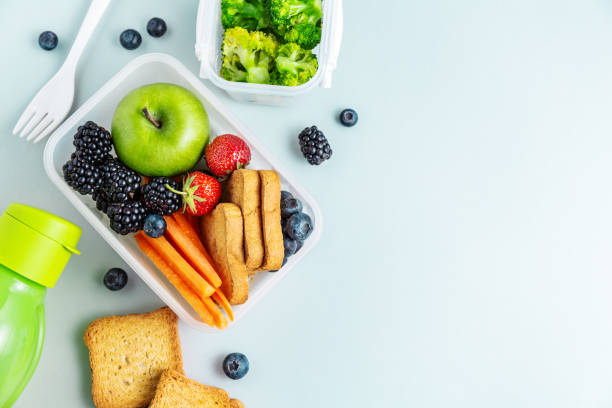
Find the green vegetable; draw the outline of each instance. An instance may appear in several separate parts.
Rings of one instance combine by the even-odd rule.
[[[318,67],[318,62],[314,54],[309,50],[305,50],[295,43],[288,43],[280,46],[278,50],[278,55],[276,59],[276,69],[273,75],[273,83],[277,85],[288,86],[295,86],[303,84],[307,82],[316,74]]]
[[[264,0],[269,12],[272,26],[275,32],[287,42],[294,42],[306,49],[312,49],[320,42],[321,38],[322,0]]]
[[[242,27],[251,31],[268,29],[270,26],[269,15],[263,4],[263,0],[222,0],[221,5],[221,19],[224,28]]]
[[[243,28],[239,27],[235,27],[226,30],[223,42],[223,62],[221,72],[222,77],[230,81],[266,84],[270,84],[270,73],[274,67],[274,63],[278,50],[278,43],[276,39],[272,34],[268,34],[258,31],[250,32]]]

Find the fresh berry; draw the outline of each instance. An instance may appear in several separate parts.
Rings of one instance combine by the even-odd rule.
[[[142,177],[132,170],[126,167],[117,159],[113,158],[109,158],[101,165],[100,169],[104,178],[104,182],[102,186],[105,195],[111,203],[124,203],[136,198],[140,188]]]
[[[230,378],[236,380],[243,378],[247,374],[249,370],[249,362],[247,358],[244,354],[240,353],[231,353],[224,358],[223,365],[223,369],[226,375]]]
[[[287,263],[288,259],[288,258],[286,255],[283,259],[282,266],[283,266]],[[276,271],[269,271],[272,272],[278,272]]]
[[[97,164],[107,159],[112,148],[112,139],[110,133],[104,128],[91,121],[87,121],[84,125],[78,127],[77,133],[75,134],[73,143],[78,152],[93,163]]]
[[[250,149],[244,140],[237,136],[229,134],[225,134],[217,137],[207,146],[205,154],[206,160],[208,167],[215,176],[219,177],[223,177],[231,174],[234,170],[242,168],[249,164],[251,157]]]
[[[302,247],[304,243],[303,241],[296,241],[297,244],[295,252],[297,253]]]
[[[183,201],[183,208],[192,215],[198,216],[202,216],[209,213],[215,207],[219,200],[221,195],[221,184],[213,177],[198,171],[188,175],[183,184],[183,192],[176,190],[175,192],[182,195]]]
[[[284,191],[281,191],[281,202],[286,199],[288,198],[292,198],[293,196],[290,192],[286,191],[282,190]]]
[[[178,183],[166,177],[154,177],[148,183],[141,188],[144,205],[148,212],[152,214],[169,215],[180,210],[182,199],[181,195],[174,192],[181,189]]]
[[[110,225],[111,229],[119,234],[124,235],[139,231],[143,228],[144,221],[146,216],[146,211],[140,201],[136,201],[132,202],[116,203],[109,206],[107,210],[107,214],[110,220]]]
[[[111,203],[110,199],[109,199],[101,188],[100,188],[94,192],[92,196],[93,199],[96,203],[96,208],[106,214],[107,212],[108,207]]]
[[[281,201],[281,206],[280,204],[281,212],[281,218],[288,218],[294,214],[301,212],[303,208],[301,201],[295,198],[291,197]]]
[[[166,231],[167,225],[165,220],[163,216],[158,214],[152,214],[147,216],[144,222],[143,229],[145,234],[152,238],[158,238],[164,235]]]
[[[166,22],[162,19],[157,17],[153,17],[155,18],[150,19],[147,25],[147,31],[151,36],[156,37],[160,37],[164,35],[167,29]]]
[[[138,48],[141,44],[142,38],[139,32],[133,29],[127,29],[120,34],[120,42],[122,46],[126,49],[131,50]]]
[[[50,31],[44,31],[39,35],[38,42],[41,48],[45,50],[52,50],[57,47],[58,42],[58,38],[56,34],[54,32]]]
[[[285,231],[288,236],[293,239],[299,241],[303,241],[307,239],[312,232],[313,228],[312,219],[306,214],[302,213],[298,213],[293,215],[289,218],[285,227]]]
[[[297,241],[293,239],[286,235],[284,235],[283,239],[284,249],[284,253],[285,257],[289,257],[296,253],[297,248]]]
[[[340,113],[339,117],[340,121],[344,126],[351,127],[355,125],[357,123],[358,119],[358,115],[356,111],[352,109],[345,109]]]
[[[288,219],[284,218],[281,218],[281,227],[283,231],[283,234],[285,234],[284,232],[286,224]]]
[[[105,273],[104,280],[104,284],[109,290],[113,291],[117,291],[124,288],[126,285],[128,280],[128,276],[126,272],[122,269],[118,268],[112,268]]]
[[[92,194],[102,185],[103,179],[102,175],[98,168],[88,160],[76,153],[73,153],[70,160],[65,163],[63,167],[64,180],[75,190],[84,195]]]
[[[306,128],[299,134],[299,145],[304,156],[311,165],[319,165],[332,156],[332,150],[324,134],[314,126]]]

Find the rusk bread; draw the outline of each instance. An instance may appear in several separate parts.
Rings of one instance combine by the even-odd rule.
[[[199,383],[186,377],[180,373],[172,370],[167,370],[162,375],[149,408],[245,408],[239,400],[231,400],[227,392],[219,388],[205,385]]]
[[[222,282],[221,289],[229,301],[233,305],[245,303],[248,298],[249,286],[248,275],[244,258],[243,219],[240,208],[232,203],[219,203],[212,212],[202,217],[201,224],[202,239],[214,262]]]
[[[260,189],[260,178],[257,170],[244,169],[240,169],[233,172],[227,184],[227,201],[238,205],[242,211],[244,231],[244,247],[246,268],[250,270],[258,268],[262,265],[264,254],[264,248],[262,232]]]
[[[92,396],[96,408],[139,408],[146,407],[152,399],[161,374],[168,368],[183,373],[183,367],[177,317],[171,309],[165,307],[149,313],[120,316],[109,316],[96,320],[90,324],[85,333],[84,340],[89,351],[92,380]]]
[[[262,227],[264,243],[264,261],[259,269],[262,270],[272,271],[279,270],[282,266],[284,255],[284,248],[281,221],[280,199],[281,195],[281,185],[279,176],[277,172],[272,170],[259,170],[261,189],[262,215]]]

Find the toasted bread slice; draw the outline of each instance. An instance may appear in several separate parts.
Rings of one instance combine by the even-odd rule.
[[[276,171],[268,170],[259,170],[261,189],[262,215],[262,225],[264,244],[264,260],[259,270],[265,270],[272,271],[280,269],[282,265],[284,256],[284,248],[281,221],[280,199],[281,193],[281,185],[279,176]]]
[[[264,248],[262,235],[261,216],[260,183],[260,178],[256,170],[244,169],[240,169],[233,172],[227,184],[227,201],[235,204],[239,206],[242,212],[244,228],[244,243],[245,261],[248,270],[259,268],[262,264],[264,255]]]
[[[221,288],[231,305],[241,304],[247,301],[249,288],[248,275],[244,258],[243,239],[243,220],[240,208],[232,203],[219,203],[212,212],[203,217],[201,221],[202,239],[214,262],[222,282]]]
[[[139,408],[147,406],[153,397],[161,374],[169,368],[183,373],[183,368],[177,316],[167,307],[149,313],[106,317],[96,320],[90,324],[85,333],[84,340],[89,352],[92,377],[92,396],[96,408]]]
[[[244,407],[240,401],[236,400],[231,400],[227,392],[219,388],[205,385],[199,383],[186,377],[180,373],[172,370],[167,370],[162,375],[156,390],[153,400],[148,408],[233,408]],[[238,405],[230,401],[237,401]]]
[[[239,400],[235,399],[231,399],[230,402],[230,404],[231,408],[245,408],[244,404]]]

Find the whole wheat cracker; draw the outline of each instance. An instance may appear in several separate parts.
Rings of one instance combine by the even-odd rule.
[[[221,289],[232,305],[245,303],[248,298],[249,286],[248,275],[244,259],[243,236],[243,220],[240,208],[232,203],[220,203],[208,214],[201,218],[201,233],[203,242],[214,262],[222,282]]]
[[[92,379],[92,397],[96,408],[137,408],[146,407],[153,397],[157,383],[163,371],[170,369],[182,372],[183,366],[177,316],[168,306],[149,313],[120,316],[110,316],[95,320],[88,327],[84,336],[85,344],[89,350]]]
[[[262,234],[260,177],[256,170],[246,169],[234,170],[226,185],[227,197],[227,201],[235,204],[239,206],[242,212],[243,217],[245,262],[247,269],[252,270],[260,267],[263,261],[264,253],[264,247]]]
[[[167,370],[162,375],[157,386],[154,398],[148,408],[244,408],[244,405],[238,400],[231,400],[228,394],[225,390],[215,387],[201,384],[193,380],[174,370]]]

